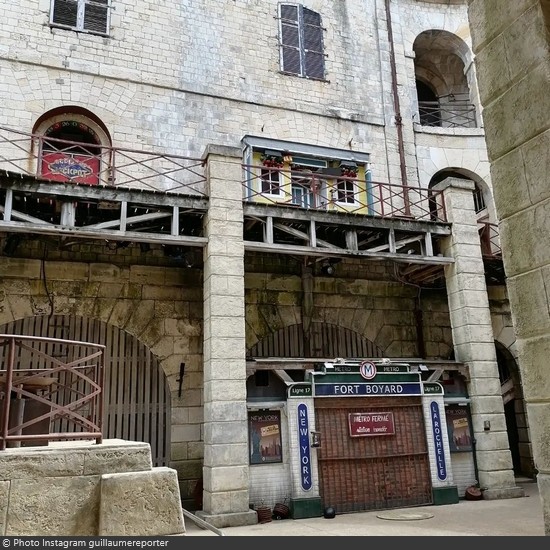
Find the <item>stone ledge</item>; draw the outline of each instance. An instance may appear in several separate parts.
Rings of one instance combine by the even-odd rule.
[[[525,492],[523,488],[519,487],[510,487],[506,488],[487,489],[482,491],[483,495],[483,499],[488,500],[493,500],[525,497]]]
[[[0,480],[10,480],[26,478],[42,479],[52,477],[65,477],[98,475],[109,473],[150,470],[152,466],[149,443],[133,442],[116,439],[109,439],[98,445],[92,440],[87,441],[53,442],[46,446],[8,448],[0,453]]]
[[[195,512],[195,515],[204,521],[217,528],[233,527],[249,525],[254,525],[258,523],[257,512],[253,510],[249,510],[244,512],[221,514],[207,514],[202,511]]]
[[[181,504],[177,474],[174,469],[163,467],[158,467],[149,471],[107,474],[101,476],[99,514],[99,536],[153,536],[176,535],[185,533],[184,519]]]

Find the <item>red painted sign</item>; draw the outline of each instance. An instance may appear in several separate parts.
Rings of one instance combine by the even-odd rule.
[[[92,156],[62,153],[60,152],[50,152],[42,154],[41,173],[42,177],[55,181],[67,182],[91,185],[97,185],[99,182],[99,158]]]
[[[349,423],[350,437],[356,437],[391,435],[395,434],[394,419],[392,412],[371,412],[367,413],[349,413],[348,417]]]

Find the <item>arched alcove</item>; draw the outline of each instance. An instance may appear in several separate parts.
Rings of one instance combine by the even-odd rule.
[[[77,106],[64,106],[50,110],[39,117],[33,127],[33,134],[39,135],[38,166],[38,173],[42,179],[81,184],[96,185],[102,180],[109,180],[109,175],[111,138],[108,130],[104,123],[92,112]]]
[[[496,354],[503,399],[509,444],[513,462],[514,473],[531,477],[535,475],[525,403],[522,387],[521,378],[518,366],[511,352],[501,342],[495,341]]]
[[[23,318],[0,326],[0,333],[28,335],[40,337],[88,342],[105,345],[105,382],[103,390],[103,438],[108,439],[122,439],[150,443],[153,466],[168,466],[170,457],[171,397],[166,377],[156,358],[148,348],[133,336],[117,327],[95,319],[66,315],[52,315]],[[50,344],[52,354],[65,360],[70,348],[59,344]],[[74,426],[64,425],[61,417],[53,421],[50,430],[54,434],[57,427],[71,431]],[[37,365],[26,365],[26,368],[41,367]],[[33,361],[39,361],[39,357],[35,355]]]
[[[420,122],[423,126],[438,126],[450,128],[463,127],[477,127],[476,111],[471,91],[472,86],[469,81],[467,68],[471,63],[471,52],[467,44],[459,37],[447,31],[436,29],[430,29],[419,34],[413,42],[415,74]],[[427,86],[434,94],[426,98],[424,92]],[[419,81],[424,85],[419,87]]]
[[[320,322],[312,322],[309,331],[304,330],[303,324],[299,324],[288,326],[266,336],[251,347],[247,353],[247,357],[256,358],[274,357],[283,358],[317,358],[321,359],[334,358],[371,358],[384,356],[382,350],[371,341],[356,332],[341,326]]]

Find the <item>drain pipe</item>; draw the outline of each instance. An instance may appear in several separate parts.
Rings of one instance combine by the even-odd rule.
[[[390,49],[390,60],[392,79],[391,83],[395,115],[395,122],[397,131],[398,147],[400,162],[401,177],[403,189],[405,215],[409,217],[411,212],[410,207],[409,191],[405,160],[405,155],[403,135],[402,118],[398,93],[396,64],[392,25],[391,15],[390,0],[385,0],[385,8],[387,24],[389,45]]]
[[[219,529],[214,526],[186,509],[182,509],[183,514],[190,519],[201,528],[210,530],[214,533],[219,536],[225,536],[225,534]]]

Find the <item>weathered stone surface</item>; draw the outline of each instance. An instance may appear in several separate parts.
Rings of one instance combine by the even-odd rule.
[[[148,470],[152,468],[151,452],[149,443],[136,442],[117,440],[105,440],[103,444],[97,446],[91,447],[85,451],[84,475],[98,475],[108,473],[128,472]]]
[[[140,471],[151,468],[152,464],[149,444],[145,443],[119,440],[106,440],[99,445],[89,441],[67,442],[51,442],[49,446],[7,449],[0,454],[0,479],[6,480],[24,478],[33,478],[79,476],[128,471]]]
[[[2,480],[29,479],[38,479],[52,477],[81,476],[84,471],[84,454],[81,449],[75,449],[69,453],[47,447],[32,447],[24,450],[20,448],[6,449],[0,453],[0,476]]]
[[[9,501],[8,499],[9,495],[10,483],[9,481],[0,481],[0,534],[5,535],[5,531],[6,527],[8,506]]]
[[[246,512],[250,510],[250,503],[248,489],[242,489],[240,490],[236,490],[212,493],[206,490],[204,494],[203,511],[209,511],[207,512],[214,515],[219,514],[241,512]]]
[[[548,396],[550,396],[550,379],[547,368],[533,368],[537,365],[546,365],[550,354],[550,334],[547,333],[539,337],[527,339],[522,339],[518,341],[518,352],[523,360],[522,377],[522,383],[525,395],[529,396],[529,400],[543,402],[544,400],[549,401]],[[531,316],[536,317],[538,313],[532,313]]]
[[[240,513],[216,514],[207,514],[201,511],[197,511],[197,516],[217,528],[221,528],[238,526],[249,525],[254,525],[258,523],[257,512],[253,510],[249,510]]]
[[[543,473],[539,473],[537,476],[537,482],[539,487],[539,491],[541,495],[550,494],[550,475]],[[545,535],[548,536],[550,535],[550,499],[541,499],[543,516],[545,527]]]
[[[101,501],[99,516],[99,535],[108,536],[158,536],[183,534],[185,530],[183,514],[181,505],[179,488],[176,471],[172,469],[163,467],[144,472],[106,474],[101,477],[100,493]]]
[[[204,458],[204,464],[211,465],[221,464],[230,466],[231,465],[240,465],[249,458],[249,447],[246,441],[240,444],[234,444],[230,445],[226,444],[210,445],[206,450]]]
[[[9,499],[9,508],[6,525],[6,536],[92,536],[97,535],[97,530],[100,492],[99,481],[99,476],[88,476],[86,477],[66,477],[42,478],[39,483],[34,479],[15,479],[11,481]]]
[[[529,403],[528,399],[528,415],[533,447],[539,450],[535,458],[535,464],[538,470],[545,473],[550,471],[550,439],[547,434],[550,434],[550,416],[548,413],[550,405],[547,401],[539,403]],[[545,494],[541,490],[541,495]]]

